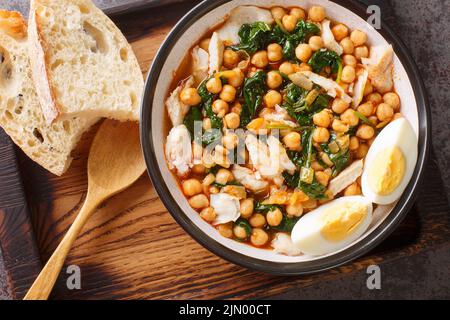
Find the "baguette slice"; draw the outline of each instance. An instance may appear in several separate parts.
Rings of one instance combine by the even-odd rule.
[[[76,145],[83,132],[98,120],[76,119],[68,120],[48,125],[45,120],[33,83],[30,63],[26,24],[20,13],[0,10],[0,125],[18,146],[33,160],[54,174],[61,175],[67,170],[72,160],[71,151]]]
[[[28,30],[32,60],[33,75],[37,91],[46,120],[50,123],[57,118],[62,120],[76,116],[91,117],[105,117],[123,121],[131,120],[139,121],[140,100],[143,90],[143,77],[137,60],[130,45],[115,24],[89,0],[32,0]]]

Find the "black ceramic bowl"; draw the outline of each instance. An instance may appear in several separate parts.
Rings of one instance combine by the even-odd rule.
[[[411,208],[418,185],[423,173],[429,148],[430,134],[430,123],[427,96],[419,73],[403,42],[384,23],[381,30],[370,29],[365,21],[367,9],[354,0],[339,0],[331,1],[319,0],[311,2],[324,6],[327,10],[327,16],[337,21],[345,22],[350,28],[365,29],[371,45],[389,42],[393,45],[396,55],[394,64],[396,89],[402,100],[402,113],[413,124],[419,139],[419,156],[412,179],[396,206],[386,207],[378,213],[368,231],[357,241],[350,246],[336,253],[320,257],[288,257],[275,254],[271,251],[254,248],[220,236],[214,228],[202,220],[196,212],[191,209],[178,187],[176,180],[169,171],[164,159],[164,142],[166,137],[164,101],[168,93],[173,74],[190,48],[210,29],[222,21],[232,8],[241,5],[257,5],[262,7],[273,5],[271,0],[220,0],[216,1],[204,1],[184,16],[167,37],[154,60],[146,84],[141,113],[141,141],[149,173],[155,187],[164,204],[177,222],[195,239],[202,245],[224,259],[247,268],[274,274],[287,275],[307,274],[322,271],[348,262],[371,250],[394,230]],[[299,6],[307,8],[307,2],[299,0],[279,0],[277,4],[283,6]]]

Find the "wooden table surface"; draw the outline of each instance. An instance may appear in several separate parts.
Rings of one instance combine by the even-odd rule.
[[[448,203],[442,189],[442,183],[436,164],[432,159],[427,169],[427,174],[417,202],[400,227],[382,244],[369,254],[349,264],[317,275],[297,277],[277,277],[249,271],[220,259],[196,243],[176,224],[159,199],[148,177],[144,176],[131,188],[106,202],[91,219],[74,245],[52,295],[53,299],[162,299],[263,298],[299,290],[303,290],[329,282],[342,280],[363,272],[367,266],[372,264],[387,265],[416,257],[431,249],[450,251],[450,227]],[[13,298],[21,298],[44,262],[48,259],[69,227],[82,203],[86,190],[86,161],[91,140],[97,127],[85,135],[74,154],[75,160],[69,172],[62,177],[53,176],[33,163],[19,151],[17,169],[10,143],[0,132],[0,192],[11,193],[0,204],[0,240],[9,239],[0,243],[0,249],[7,268],[5,277],[0,269],[0,288],[2,281],[8,283],[3,296]],[[182,4],[144,11],[114,19],[132,44],[144,73],[146,73],[153,57],[167,33],[183,14],[192,7],[193,2],[187,1]],[[66,287],[67,275],[64,271],[68,265],[77,265],[81,268],[82,290],[71,290]],[[22,180],[27,201],[19,196],[22,188]],[[354,286],[365,287],[365,283],[346,283]],[[11,186],[11,181],[17,181],[17,185]],[[14,194],[13,190],[18,190],[19,195]]]

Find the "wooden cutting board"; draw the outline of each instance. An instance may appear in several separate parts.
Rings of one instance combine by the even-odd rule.
[[[304,290],[314,285],[348,277],[364,270],[368,265],[392,263],[435,248],[450,248],[450,223],[448,217],[449,210],[436,164],[432,158],[428,166],[426,176],[416,204],[402,224],[387,240],[369,254],[349,264],[317,275],[297,277],[277,277],[249,271],[229,263],[214,255],[195,242],[176,224],[159,199],[148,177],[144,176],[131,188],[106,202],[91,219],[74,245],[52,294],[53,299],[163,299],[262,298],[297,289]],[[35,164],[14,148],[4,133],[0,132],[0,254],[3,258],[0,262],[0,297],[13,298],[22,298],[36,276],[41,266],[49,257],[69,227],[81,205],[86,191],[86,162],[90,143],[98,125],[84,136],[74,155],[75,160],[70,170],[62,177],[53,176]],[[170,29],[191,6],[191,1],[171,7],[155,9],[118,18],[116,22],[131,42],[139,60],[142,71],[146,73],[157,50]],[[81,290],[69,290],[66,285],[67,274],[66,270],[68,265],[78,265],[81,270]]]

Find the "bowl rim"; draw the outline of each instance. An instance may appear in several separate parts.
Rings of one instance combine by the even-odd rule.
[[[406,71],[416,98],[418,115],[419,152],[416,166],[412,178],[397,204],[385,220],[369,234],[350,247],[335,254],[317,260],[288,263],[268,261],[250,257],[226,247],[210,237],[196,226],[194,222],[187,216],[171,195],[159,168],[155,155],[153,141],[151,137],[152,108],[156,85],[166,58],[172,48],[182,35],[191,25],[208,12],[232,0],[222,0],[212,1],[204,0],[187,13],[174,27],[163,42],[154,59],[146,80],[144,93],[141,103],[141,111],[140,132],[142,149],[147,167],[148,173],[160,198],[169,212],[179,225],[196,241],[213,253],[228,261],[245,268],[276,275],[294,275],[318,273],[344,264],[357,258],[371,250],[391,234],[406,215],[413,204],[418,190],[418,186],[423,175],[430,150],[431,124],[428,96],[420,73],[406,46],[400,38],[382,20],[382,28],[377,30],[388,42],[393,44],[396,49],[396,54]],[[366,7],[355,0],[331,0],[337,4],[348,9],[362,18],[366,18]]]

